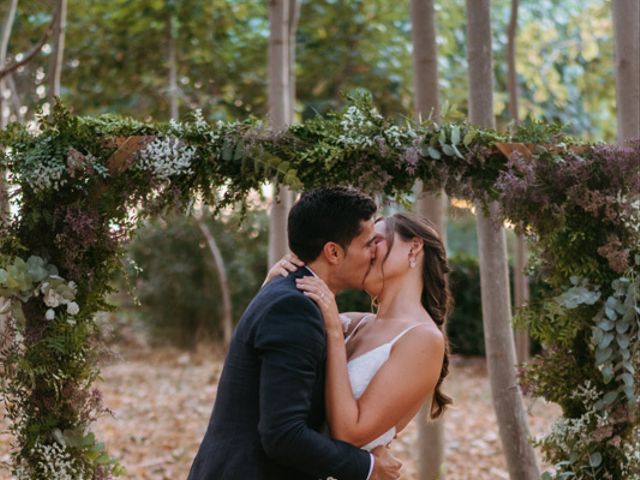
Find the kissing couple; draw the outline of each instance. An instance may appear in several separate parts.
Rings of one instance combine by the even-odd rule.
[[[289,254],[270,269],[264,284],[245,311],[234,332],[221,375],[209,426],[190,470],[188,480],[387,480],[400,478],[401,463],[390,453],[390,444],[429,399],[431,420],[439,417],[453,400],[441,392],[441,384],[448,371],[448,345],[444,326],[452,303],[447,279],[448,267],[445,248],[434,226],[425,219],[404,213],[374,220],[377,206],[370,197],[352,188],[332,187],[305,192],[291,209],[288,219]],[[375,314],[360,312],[339,313],[334,295],[345,289],[364,289],[378,306]]]

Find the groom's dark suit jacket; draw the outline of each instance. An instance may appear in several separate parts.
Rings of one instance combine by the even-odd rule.
[[[235,331],[220,379],[212,415],[204,438],[190,471],[188,480],[315,480],[332,476],[340,480],[366,480],[371,462],[369,453],[342,442],[333,440],[319,433],[325,419],[324,392],[326,345],[323,320],[319,308],[295,287],[295,278],[311,274],[305,267],[288,276],[273,280],[258,293],[244,313]]]

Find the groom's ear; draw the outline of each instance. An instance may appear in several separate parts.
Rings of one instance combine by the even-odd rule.
[[[329,264],[336,265],[341,262],[344,257],[344,251],[342,247],[338,244],[334,242],[328,242],[323,246],[322,253]]]

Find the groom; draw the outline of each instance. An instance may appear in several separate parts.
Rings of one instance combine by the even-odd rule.
[[[325,420],[324,393],[326,346],[323,320],[316,304],[295,288],[295,277],[317,274],[335,291],[351,288],[360,288],[375,256],[375,236],[373,218],[376,206],[372,199],[353,189],[333,187],[315,190],[304,194],[291,210],[288,219],[289,247],[308,267],[272,281],[260,290],[246,309],[236,328],[218,385],[217,396],[207,431],[192,465],[188,480],[312,480],[331,478],[342,480],[386,480],[399,478],[399,463],[384,449],[374,455],[344,442],[333,440],[320,433]]]

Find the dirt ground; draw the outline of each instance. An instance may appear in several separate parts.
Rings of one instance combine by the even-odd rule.
[[[131,347],[119,351],[115,359],[102,367],[103,378],[99,386],[103,392],[105,404],[114,414],[100,419],[95,429],[100,439],[105,442],[110,453],[120,459],[127,471],[126,479],[178,480],[186,477],[208,421],[221,368],[221,353],[213,348],[202,347],[197,352],[189,354],[168,348],[154,349],[137,345],[135,352]],[[447,412],[445,422],[446,453],[446,479],[451,480],[483,480],[508,479],[506,464],[502,454],[484,358],[453,357],[451,369],[443,390],[455,399],[455,407]],[[531,434],[537,437],[548,431],[554,419],[560,412],[557,406],[543,401],[525,398]],[[417,480],[414,451],[417,435],[413,422],[400,435],[391,448],[403,462],[403,480]],[[10,479],[6,465],[11,438],[3,431],[0,435],[0,479]],[[6,422],[0,409],[0,430],[5,430]]]

